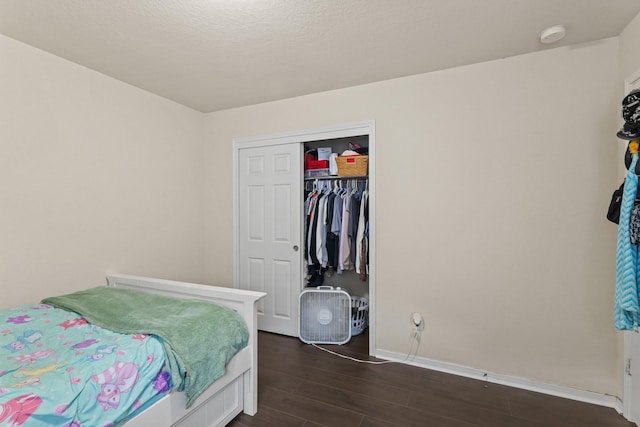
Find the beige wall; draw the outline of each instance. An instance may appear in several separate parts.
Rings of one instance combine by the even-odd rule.
[[[205,278],[210,283],[231,283],[233,278],[232,221],[232,138],[310,128],[371,119],[376,120],[377,216],[377,344],[380,349],[403,353],[408,350],[408,314],[419,310],[427,320],[419,356],[490,371],[615,395],[621,394],[619,341],[612,325],[615,226],[605,220],[605,211],[616,180],[615,130],[618,105],[618,39],[610,39],[590,44],[557,49],[433,73],[209,114],[205,116]]]
[[[640,15],[639,13],[624,30],[619,37],[619,77],[620,83],[618,89],[620,101],[625,94],[625,86],[624,82],[631,77],[637,77],[640,70]],[[618,180],[622,181],[627,171],[622,160],[627,146],[627,141],[618,140]],[[623,123],[620,106],[617,111],[619,128]]]
[[[44,296],[105,284],[105,273],[118,272],[200,281],[203,275],[202,234],[202,114],[0,35],[0,292],[0,308],[37,301]]]
[[[620,45],[620,75],[622,80],[639,71],[640,67],[640,14],[638,14],[625,29],[619,37]]]

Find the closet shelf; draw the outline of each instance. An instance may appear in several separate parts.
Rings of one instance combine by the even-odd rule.
[[[304,179],[305,181],[322,180],[340,180],[361,179],[368,179],[368,175],[356,176],[338,176],[332,175],[330,176],[306,177]]]

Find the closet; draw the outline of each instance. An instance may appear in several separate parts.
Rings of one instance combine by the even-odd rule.
[[[340,287],[354,297],[368,301],[368,324],[369,350],[372,355],[375,348],[375,148],[374,121],[325,128],[234,139],[234,286],[241,289],[260,290],[268,294],[258,305],[258,324],[260,330],[298,337],[299,317],[299,294],[305,287],[318,285]],[[367,209],[365,228],[360,227],[360,244],[366,230],[365,253],[355,240],[348,247],[355,252],[340,265],[331,265],[308,255],[310,246],[307,209],[310,193],[321,191],[351,195],[353,203],[358,205],[358,215],[365,210],[360,204],[364,197]],[[340,154],[351,148],[367,154],[367,167],[364,174],[355,176],[331,175],[321,162],[311,165],[316,169],[309,169],[310,152],[315,152],[315,161],[319,149],[328,149],[333,153]],[[357,236],[359,223],[354,223],[351,229],[352,236]],[[320,248],[316,244],[313,248],[314,255]],[[319,267],[313,267],[315,261],[319,261]]]
[[[304,144],[305,158],[329,148],[331,153],[340,155],[348,150],[358,152],[367,156],[367,164],[347,172],[321,168],[317,169],[308,169],[309,165],[305,162],[304,192],[305,196],[305,255],[305,264],[307,271],[304,284],[309,287],[324,286],[339,287],[347,291],[350,295],[368,298],[369,294],[367,249],[368,245],[368,195],[369,191],[368,168],[368,135],[311,142]],[[318,219],[318,212],[322,213],[323,219]],[[349,214],[348,218],[343,218],[345,211]],[[312,159],[311,166],[316,166]],[[339,204],[335,199],[337,194]]]

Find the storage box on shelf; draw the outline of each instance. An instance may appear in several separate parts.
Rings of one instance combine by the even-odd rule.
[[[327,160],[308,160],[306,163],[306,168],[307,170],[312,169],[328,169],[329,167],[329,161]]]
[[[338,170],[338,176],[363,176],[367,175],[368,171],[368,155],[361,155],[359,156],[338,156],[336,159]]]
[[[311,169],[305,170],[304,178],[317,178],[328,177],[329,175],[329,169],[327,168],[325,169]]]

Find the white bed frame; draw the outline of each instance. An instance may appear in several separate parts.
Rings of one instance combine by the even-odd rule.
[[[170,393],[126,423],[128,427],[164,426],[195,427],[224,426],[242,411],[250,416],[257,412],[257,315],[256,302],[266,295],[265,293],[245,290],[188,283],[144,277],[118,274],[107,276],[107,286],[141,291],[179,298],[206,300],[236,310],[244,319],[249,330],[249,345],[233,357],[227,366],[225,375],[212,384],[193,404],[189,409],[185,409],[185,394],[176,392]]]

